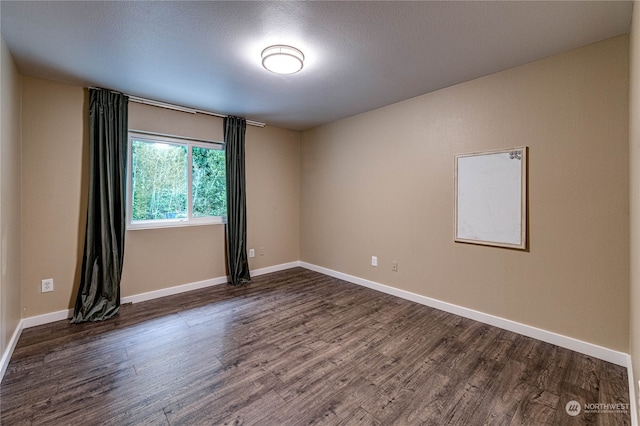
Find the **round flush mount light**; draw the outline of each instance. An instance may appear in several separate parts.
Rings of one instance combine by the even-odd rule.
[[[270,46],[263,50],[261,55],[264,68],[272,72],[279,74],[292,74],[301,70],[304,62],[304,56],[301,51],[293,47],[285,45],[273,45],[275,46]]]

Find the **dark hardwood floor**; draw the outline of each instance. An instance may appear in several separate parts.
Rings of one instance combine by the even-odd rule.
[[[222,285],[122,307],[119,317],[100,323],[73,325],[63,321],[24,330],[0,387],[1,425],[212,425],[235,424],[257,425],[350,424],[393,425],[630,425],[629,413],[584,413],[569,417],[564,407],[571,399],[583,404],[628,404],[628,381],[624,368],[533,339],[299,268],[253,278],[253,284],[239,288]]]

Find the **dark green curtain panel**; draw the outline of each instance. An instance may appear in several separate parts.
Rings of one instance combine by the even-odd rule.
[[[247,258],[246,241],[246,204],[245,161],[245,143],[246,119],[229,116],[224,119],[224,136],[226,155],[227,222],[226,228],[228,265],[232,285],[241,285],[251,281]]]
[[[120,283],[123,263],[125,230],[127,136],[128,128],[128,99],[125,95],[101,89],[90,89],[89,112],[89,140],[90,144],[89,161],[89,188],[86,233],[80,286],[77,296],[72,323],[106,320],[117,314],[120,306]]]

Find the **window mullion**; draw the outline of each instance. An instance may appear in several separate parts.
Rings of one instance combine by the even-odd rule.
[[[193,181],[192,183],[193,178],[192,173],[193,175],[192,154],[192,145],[188,143],[188,150],[187,173],[187,219],[189,222],[192,221],[193,204]]]
[[[128,135],[127,150],[127,181],[126,186],[126,215],[127,225],[131,224],[133,219],[133,179],[132,172],[133,174],[132,153],[132,143],[133,139],[131,134]]]

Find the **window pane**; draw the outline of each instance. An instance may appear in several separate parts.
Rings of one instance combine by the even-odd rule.
[[[225,160],[224,151],[217,149],[212,149],[197,147],[192,147],[192,177],[193,217],[220,216],[226,216],[226,201]]]
[[[179,218],[187,218],[187,147],[162,143],[132,140],[132,210],[132,217],[134,221]]]

